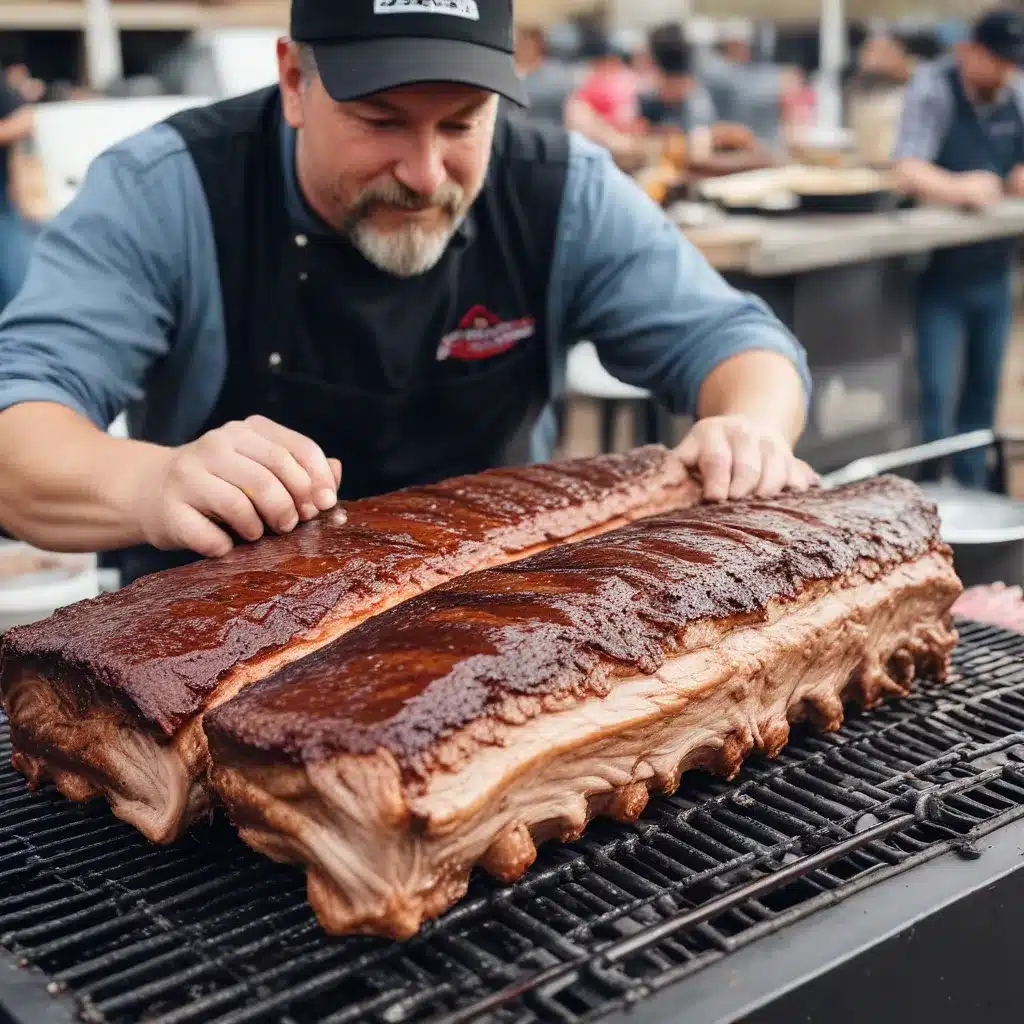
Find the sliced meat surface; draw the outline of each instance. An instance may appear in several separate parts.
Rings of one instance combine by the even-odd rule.
[[[683,510],[645,519],[609,534],[461,578],[373,619],[315,654],[270,676],[205,717],[214,784],[247,842],[260,851],[307,868],[311,902],[326,929],[407,936],[462,896],[474,865],[513,880],[531,864],[538,840],[576,838],[595,813],[630,820],[641,812],[650,789],[672,790],[685,769],[698,766],[733,774],[750,750],[778,751],[788,738],[788,723],[808,716],[825,728],[839,727],[845,698],[873,704],[887,694],[906,692],[918,671],[943,676],[955,640],[948,611],[962,589],[940,535],[936,510],[912,483],[884,477],[830,492]]]
[[[699,493],[676,454],[659,445],[628,453],[484,473],[347,504],[285,536],[238,547],[228,556],[145,577],[125,589],[62,610],[43,622],[8,632],[1,646],[0,687],[11,724],[16,763],[34,786],[49,777],[72,799],[107,796],[116,812],[159,842],[173,840],[209,804],[203,779],[208,758],[200,721],[202,714],[263,676],[319,648],[370,617],[461,574],[507,562],[562,542],[579,540],[642,517],[696,501]]]

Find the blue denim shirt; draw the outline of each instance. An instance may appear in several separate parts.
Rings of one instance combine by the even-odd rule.
[[[112,148],[94,162],[76,199],[49,224],[38,240],[24,289],[0,319],[0,410],[27,401],[52,401],[76,410],[104,429],[126,410],[133,436],[164,445],[186,444],[198,435],[215,405],[224,380],[227,354],[216,250],[208,206],[197,171],[180,135],[168,125],[157,125]],[[607,369],[623,381],[652,390],[673,412],[693,414],[702,381],[723,361],[746,350],[772,350],[788,356],[803,374],[809,396],[810,382],[804,350],[763,303],[730,287],[642,191],[617,169],[604,151],[574,136],[549,291],[554,397],[564,390],[565,354],[574,340],[593,340]],[[553,439],[550,429],[539,429],[534,457],[548,458]],[[303,204],[293,195],[288,204],[293,217],[302,217]]]

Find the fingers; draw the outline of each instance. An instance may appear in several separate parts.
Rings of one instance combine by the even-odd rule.
[[[696,424],[677,450],[686,467],[701,474],[705,501],[737,500],[749,497],[772,498],[786,491],[804,492],[820,480],[810,466],[795,457],[785,438],[780,434],[768,432],[740,415],[706,419]]]
[[[269,440],[254,430],[238,424],[230,436],[230,442],[237,453],[266,468],[284,487],[288,493],[299,518],[304,521],[312,519],[320,512],[313,500],[313,485],[309,472],[301,466],[293,454],[286,448]]]
[[[236,517],[248,527],[251,521],[248,513],[242,510],[251,507],[259,522],[259,533],[253,538],[248,530],[238,532],[247,539],[256,539],[263,534],[263,523],[279,533],[288,533],[298,525],[300,514],[294,499],[280,479],[266,467],[236,452],[219,454],[208,463],[208,469],[220,484],[232,485],[237,493],[229,495],[222,487],[215,488],[220,507],[208,510],[220,512],[226,506],[232,518],[224,520],[234,527]]]
[[[303,436],[257,416],[243,423],[232,422],[173,453],[157,492],[142,504],[143,533],[159,546],[185,547],[212,558],[232,550],[233,536],[248,541],[260,540],[268,527],[281,535],[292,531],[301,520],[309,520],[337,505],[342,468],[338,460],[328,460],[318,445]]]
[[[186,505],[201,514],[215,518],[244,539],[252,541],[259,539],[264,534],[264,523],[253,502],[240,488],[224,478],[225,474],[240,479],[249,479],[232,467],[232,461],[247,462],[256,469],[256,464],[235,453],[211,453],[209,443],[205,449],[198,444],[191,449],[181,452],[169,471],[164,507],[164,516],[170,534],[175,535],[170,519],[181,505]]]
[[[746,431],[734,430],[730,438],[733,460],[731,481],[728,491],[728,497],[734,500],[750,497],[759,487],[763,470],[763,449],[768,450],[771,446]]]
[[[308,474],[311,481],[311,500],[318,510],[325,511],[335,506],[338,500],[337,491],[339,481],[321,448],[310,439],[261,416],[247,418],[245,425],[266,439],[285,448]]]
[[[174,540],[173,547],[191,551],[208,558],[222,557],[232,550],[234,545],[229,535],[196,509],[180,501],[168,512],[169,531]]]
[[[676,450],[685,466],[689,469],[697,469],[701,452],[701,447],[698,430],[700,429],[696,426],[685,438]]]
[[[761,442],[762,464],[760,478],[753,493],[760,498],[770,498],[779,495],[789,485],[791,466],[795,461],[792,455],[781,446],[766,439]]]
[[[725,431],[720,429],[711,429],[704,432],[697,462],[703,481],[705,499],[712,502],[724,501],[729,497],[733,466],[733,452]]]
[[[266,529],[265,522],[253,499],[247,496],[242,489],[212,473],[207,473],[194,486],[189,504],[196,510],[222,524],[246,541],[253,542],[262,538]]]
[[[787,489],[799,493],[803,493],[820,484],[821,479],[818,473],[804,461],[794,458],[790,466]]]

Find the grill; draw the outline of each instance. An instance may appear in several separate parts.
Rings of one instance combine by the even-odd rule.
[[[953,681],[944,687],[922,682],[911,697],[870,713],[852,712],[840,734],[825,736],[799,730],[777,761],[752,760],[734,784],[690,773],[676,796],[654,800],[636,826],[598,822],[574,845],[545,847],[534,870],[519,885],[504,887],[476,877],[466,898],[444,918],[403,945],[369,938],[328,939],[320,932],[305,902],[302,876],[247,851],[223,819],[198,829],[174,849],[156,849],[100,806],[72,805],[50,790],[32,796],[12,768],[0,769],[0,937],[22,972],[0,971],[0,1000],[17,1024],[67,1020],[69,1007],[89,1024],[454,1024],[482,1020],[495,1024],[594,1022],[683,980],[743,947],[881,881],[949,851],[973,859],[982,836],[1024,815],[1024,637],[963,622]],[[6,764],[10,751],[4,722],[0,755]]]

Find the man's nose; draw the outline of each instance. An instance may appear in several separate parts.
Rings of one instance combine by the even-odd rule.
[[[395,176],[398,181],[419,195],[427,197],[435,195],[447,179],[442,147],[436,139],[421,137],[411,140],[395,170]]]

